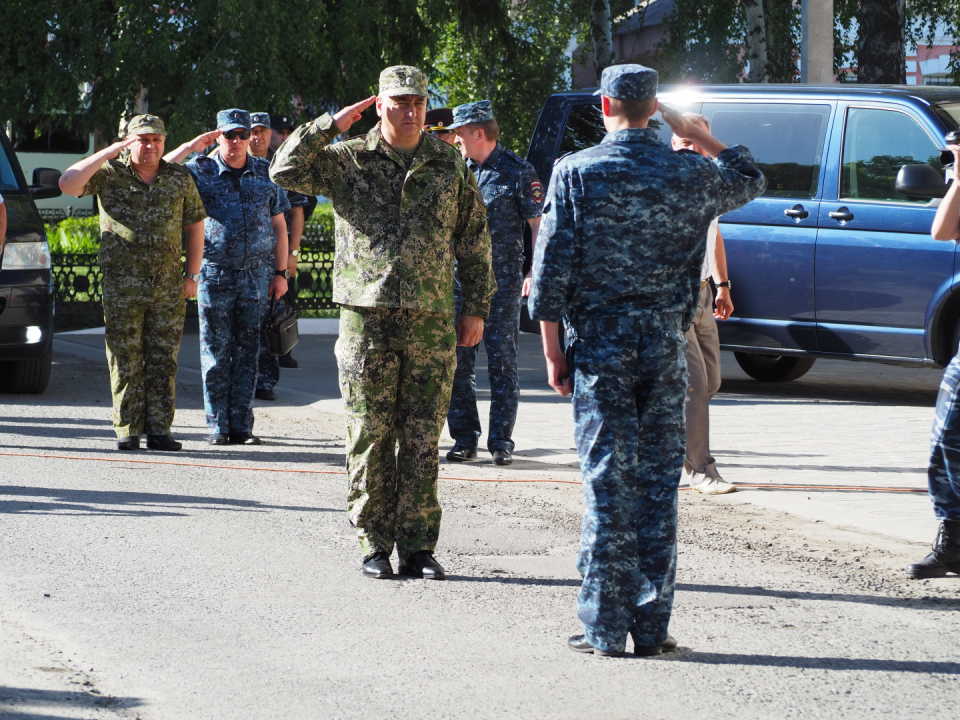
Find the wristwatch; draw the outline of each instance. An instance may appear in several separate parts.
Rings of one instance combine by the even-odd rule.
[[[732,284],[729,280],[721,282],[717,283],[716,282],[716,287],[721,288],[719,287],[724,287],[730,289],[732,289]]]
[[[290,277],[290,273],[288,269],[284,269],[282,270],[275,270],[275,275],[283,277],[285,279],[289,279]]]
[[[196,273],[185,273],[185,277],[195,282],[199,282],[200,278],[200,274]]]
[[[296,258],[299,254],[299,248],[288,251],[290,252],[288,253]]]

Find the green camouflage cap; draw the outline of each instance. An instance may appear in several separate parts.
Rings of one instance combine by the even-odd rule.
[[[127,135],[155,134],[166,136],[165,126],[163,122],[159,117],[148,114],[144,114],[133,117],[129,123],[127,129]]]
[[[427,76],[417,67],[401,65],[388,67],[381,72],[379,80],[379,97],[391,97],[405,95],[416,95],[424,97],[429,97]]]

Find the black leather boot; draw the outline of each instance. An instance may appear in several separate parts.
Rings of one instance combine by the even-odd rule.
[[[933,551],[918,563],[908,566],[907,571],[909,578],[916,579],[944,577],[950,572],[960,574],[960,521],[952,520],[943,520],[938,534],[932,546]]]

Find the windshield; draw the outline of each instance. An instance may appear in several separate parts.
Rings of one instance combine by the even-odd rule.
[[[0,143],[0,195],[9,193],[12,194],[22,192],[12,165],[8,147],[5,143]]]

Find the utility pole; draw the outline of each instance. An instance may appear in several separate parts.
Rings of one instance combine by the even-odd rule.
[[[833,60],[834,56],[834,13],[833,0],[801,0],[801,82],[815,84],[834,84]]]

